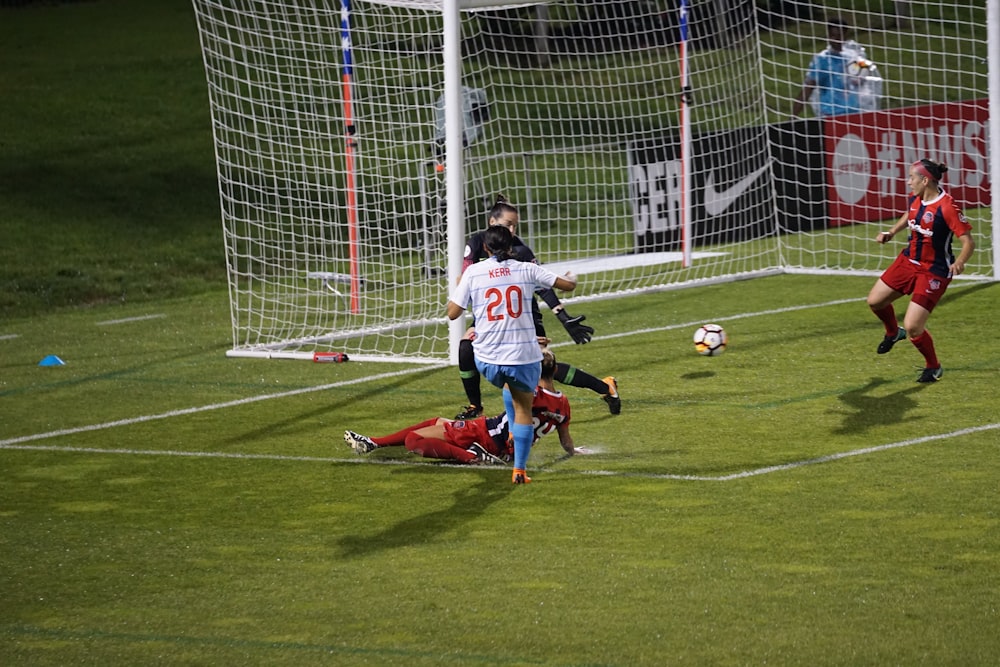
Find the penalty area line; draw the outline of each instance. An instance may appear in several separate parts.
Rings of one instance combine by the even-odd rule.
[[[702,481],[721,482],[737,480],[815,465],[833,462],[844,459],[859,456],[941,440],[945,440],[992,430],[1000,429],[1000,423],[980,425],[950,432],[925,436],[891,443],[831,454],[804,460],[716,476],[683,475],[646,473],[625,473],[609,471],[578,471],[582,474],[639,477],[655,479],[668,479],[686,481]]]
[[[570,458],[565,456],[537,467],[538,472],[575,475],[713,482],[727,482],[815,465],[829,463],[844,459],[941,440],[945,440],[992,430],[1000,429],[1000,423],[993,423],[940,434],[929,435],[891,443],[831,454],[804,460],[716,476],[685,475],[597,470],[558,470],[553,465]],[[362,464],[392,466],[425,467],[465,469],[494,469],[440,461],[427,461],[400,459],[374,459],[362,457],[333,457],[198,451],[123,449],[44,445],[28,445],[0,442],[0,449],[77,453],[224,459],[253,461],[258,460],[294,462]],[[508,467],[496,467],[497,470],[509,470]]]
[[[264,395],[251,397],[203,406],[182,409],[107,422],[28,435],[0,440],[0,449],[20,443],[107,429],[117,427],[222,409],[241,406],[261,401],[288,397],[370,382],[374,380],[387,379],[444,367],[443,363],[439,366],[425,366],[347,380],[311,387]]]

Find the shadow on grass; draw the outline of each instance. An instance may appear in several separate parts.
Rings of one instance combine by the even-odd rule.
[[[713,377],[717,374],[713,371],[698,371],[684,374],[679,377],[684,380],[690,380],[705,379]]]
[[[470,520],[483,514],[490,505],[508,496],[516,487],[504,479],[498,480],[496,470],[484,469],[478,471],[478,482],[471,486],[455,489],[453,501],[449,507],[404,519],[374,534],[362,536],[356,535],[347,535],[337,540],[341,557],[360,558],[379,552],[417,544],[428,543],[438,536],[459,529]],[[406,470],[399,474],[426,474],[434,472],[427,470]]]
[[[959,286],[954,283],[950,286],[948,291],[941,301],[942,305],[947,304],[958,299],[978,292],[987,289],[993,288],[998,284],[995,282],[990,282],[986,283],[979,283],[969,286]]]
[[[297,412],[282,420],[269,421],[264,427],[236,433],[222,442],[228,444],[240,444],[253,440],[266,439],[281,434],[314,433],[318,430],[313,420],[319,417],[327,416],[354,404],[364,405],[394,389],[398,390],[415,383],[427,383],[428,373],[418,372],[412,374],[401,376],[393,381],[382,384],[377,383],[365,385],[361,383],[352,387],[358,392],[348,397],[332,395],[328,403],[323,404],[311,410]],[[342,443],[343,430],[323,427],[322,432],[330,431],[329,437],[335,442]]]
[[[907,413],[919,405],[911,396],[930,385],[918,384],[891,394],[880,396],[868,395],[872,391],[890,381],[880,378],[873,378],[870,382],[859,388],[840,394],[839,399],[854,411],[844,415],[844,422],[840,427],[833,430],[834,434],[845,435],[862,433],[873,427],[900,423],[907,418]]]

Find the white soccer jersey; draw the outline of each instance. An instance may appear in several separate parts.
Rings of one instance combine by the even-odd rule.
[[[484,362],[501,365],[521,365],[540,361],[543,355],[537,341],[531,306],[532,295],[536,287],[549,288],[554,286],[557,275],[537,264],[508,260],[498,262],[491,257],[466,268],[451,298],[452,303],[465,307],[471,300],[476,334],[473,344],[476,357]]]

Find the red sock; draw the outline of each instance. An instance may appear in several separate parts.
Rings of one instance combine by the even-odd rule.
[[[387,446],[403,446],[407,435],[411,432],[425,427],[432,426],[437,423],[437,418],[433,418],[408,427],[396,433],[371,439],[374,443],[380,447]]]
[[[937,357],[932,337],[929,331],[926,330],[918,336],[910,338],[911,343],[917,348],[920,353],[924,356],[927,368],[936,368],[940,367],[940,363]]]
[[[406,436],[405,445],[408,450],[428,458],[447,459],[452,459],[463,463],[467,463],[473,460],[475,456],[463,448],[453,445],[442,439],[422,437],[414,432]]]
[[[881,309],[877,310],[872,309],[875,315],[883,322],[887,336],[895,336],[898,331],[898,324],[892,303],[890,303]]]

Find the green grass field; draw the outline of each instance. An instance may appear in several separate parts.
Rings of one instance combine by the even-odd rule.
[[[623,415],[611,417],[597,395],[570,387],[574,438],[598,453],[564,460],[554,436],[542,441],[532,456],[533,484],[512,488],[508,470],[441,466],[399,451],[356,457],[341,441],[346,428],[377,435],[435,415],[451,416],[464,399],[454,370],[357,363],[334,365],[225,358],[225,294],[138,306],[108,306],[4,323],[2,375],[3,428],[0,434],[0,551],[6,564],[0,579],[0,659],[7,664],[540,664],[567,665],[701,664],[995,664],[1000,580],[996,393],[1000,358],[995,345],[978,343],[1000,301],[996,285],[957,285],[934,318],[946,377],[934,386],[915,384],[919,355],[906,343],[882,358],[873,353],[881,329],[863,303],[866,280],[786,276],[587,305],[599,337],[587,346],[559,346],[556,353],[585,369],[619,376],[624,403]],[[719,358],[699,357],[689,342],[694,322],[721,321],[731,333],[730,349]],[[37,367],[44,354],[59,354],[66,366]],[[487,388],[488,407],[500,411],[499,397]]]
[[[465,401],[455,369],[367,363],[322,364],[225,358],[232,343],[208,109],[191,6],[182,0],[104,1],[0,9],[0,90],[7,91],[0,127],[0,443],[0,665],[746,665],[995,665],[1000,654],[1000,520],[995,499],[1000,488],[1000,351],[992,338],[1000,285],[956,281],[930,322],[946,374],[935,386],[915,384],[921,357],[905,342],[883,357],[873,353],[882,329],[863,302],[872,278],[789,275],[577,305],[598,331],[593,343],[574,347],[553,323],[559,357],[595,374],[618,376],[625,408],[616,418],[593,393],[569,387],[575,440],[596,453],[565,459],[553,435],[540,443],[529,462],[534,484],[513,488],[507,469],[448,467],[395,450],[358,458],[342,442],[345,428],[377,436],[431,416],[452,416]],[[717,359],[695,355],[690,334],[705,321],[717,321],[730,332],[730,349]],[[499,394],[486,386],[487,408],[501,410]],[[64,366],[38,367],[45,355],[59,355]]]

